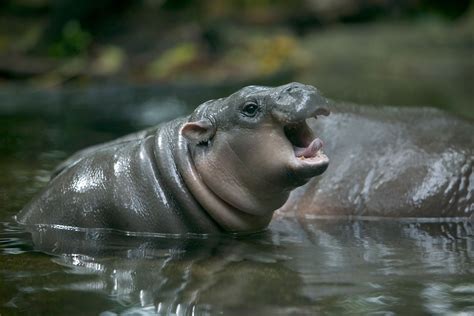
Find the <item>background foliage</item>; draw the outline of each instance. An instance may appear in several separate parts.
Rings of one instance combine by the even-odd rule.
[[[474,28],[473,1],[383,0],[259,0],[201,1],[179,0],[5,0],[0,3],[0,85],[18,84],[49,88],[67,85],[84,85],[105,83],[207,85],[258,83],[278,83],[296,80],[316,85],[331,98],[374,104],[425,105],[446,108],[473,119],[472,103]]]

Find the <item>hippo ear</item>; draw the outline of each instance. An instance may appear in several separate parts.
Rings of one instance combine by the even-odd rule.
[[[195,122],[189,122],[184,124],[181,129],[181,134],[189,141],[196,144],[206,143],[214,136],[215,132],[215,127],[207,120],[202,120]]]

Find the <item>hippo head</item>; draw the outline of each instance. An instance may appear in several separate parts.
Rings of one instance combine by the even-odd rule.
[[[329,160],[321,151],[322,141],[314,136],[307,124],[306,119],[328,114],[327,101],[316,88],[298,83],[291,83],[277,87],[247,86],[228,97],[206,102],[198,107],[181,129],[181,135],[186,139],[191,159],[201,180],[215,195],[236,209],[252,215],[263,215],[270,214],[284,204],[291,190],[306,183],[309,179],[322,173],[326,170]]]

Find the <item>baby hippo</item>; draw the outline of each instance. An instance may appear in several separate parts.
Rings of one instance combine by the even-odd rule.
[[[322,141],[314,136],[305,120],[328,114],[327,101],[316,88],[298,83],[291,83],[277,87],[248,86],[227,97],[202,103],[189,117],[180,118],[158,126],[80,151],[61,164],[54,173],[50,182],[17,216],[18,223],[27,224],[45,224],[87,228],[108,228],[127,231],[180,234],[187,233],[249,232],[262,230],[268,225],[274,212],[286,202],[292,190],[307,183],[310,179],[323,173],[328,166],[329,160],[322,151]]]

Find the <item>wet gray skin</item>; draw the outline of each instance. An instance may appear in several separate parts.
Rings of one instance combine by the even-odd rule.
[[[321,152],[322,140],[314,137],[305,120],[320,115],[328,115],[327,102],[314,87],[296,83],[291,83],[274,88],[257,86],[247,86],[226,98],[209,101],[199,106],[189,117],[177,119],[162,125],[84,150],[74,155],[58,167],[48,185],[18,214],[17,219],[21,224],[53,224],[77,227],[103,227],[129,231],[176,233],[252,232],[265,228],[271,220],[274,211],[284,204],[292,190],[324,172],[330,160]]]
[[[325,151],[331,158],[331,164],[322,176],[313,179],[306,185],[295,190],[283,209],[311,216],[355,216],[383,218],[437,218],[458,217],[474,219],[474,126],[471,122],[460,119],[438,110],[426,108],[411,109],[403,108],[357,106],[353,105],[333,104],[331,108],[331,115],[328,119],[320,120],[310,127],[325,141]]]

